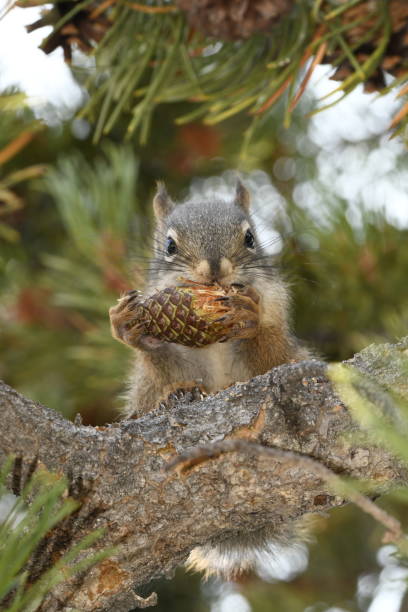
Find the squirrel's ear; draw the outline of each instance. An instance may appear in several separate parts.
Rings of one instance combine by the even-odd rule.
[[[236,186],[235,199],[235,204],[245,210],[245,212],[248,212],[250,208],[250,195],[248,191],[244,186],[240,180],[238,179]]]
[[[157,191],[155,196],[153,200],[153,208],[156,219],[159,221],[164,218],[167,217],[174,208],[174,204],[167,192],[164,182],[158,180],[157,185]]]

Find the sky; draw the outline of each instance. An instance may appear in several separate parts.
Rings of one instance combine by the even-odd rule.
[[[0,90],[11,85],[16,85],[28,95],[31,104],[41,115],[41,110],[49,104],[67,111],[73,111],[80,104],[83,94],[80,88],[76,83],[68,67],[64,62],[62,50],[58,49],[48,56],[37,47],[46,35],[51,31],[50,27],[42,28],[31,33],[27,34],[24,26],[34,22],[39,18],[40,13],[39,8],[13,8],[0,22]],[[0,0],[0,16],[2,8],[6,7],[7,0]]]

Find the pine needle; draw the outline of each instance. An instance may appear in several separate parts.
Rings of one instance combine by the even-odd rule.
[[[393,129],[394,128],[403,120],[408,116],[408,102],[406,102],[393,118],[390,124],[389,129]]]
[[[297,105],[307,86],[311,77],[316,66],[320,64],[327,50],[328,44],[327,42],[323,42],[320,46],[312,62],[309,67],[303,80],[299,87],[297,92],[292,100],[289,105],[289,112],[292,112]]]
[[[0,164],[4,164],[11,159],[16,155],[26,146],[32,141],[36,134],[38,130],[34,129],[28,129],[19,134],[17,137],[2,149],[0,151]]]
[[[148,14],[160,14],[173,13],[179,10],[176,6],[163,6],[153,7],[155,6],[142,5],[138,3],[132,2],[127,2],[126,5],[133,10],[139,11]]]

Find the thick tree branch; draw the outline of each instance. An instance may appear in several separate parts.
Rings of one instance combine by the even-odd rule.
[[[82,478],[90,487],[86,504],[99,510],[93,526],[106,526],[108,535],[100,545],[118,545],[120,551],[116,557],[93,569],[80,584],[60,589],[56,595],[70,607],[86,610],[128,610],[139,605],[132,589],[154,577],[171,574],[194,546],[213,540],[220,540],[239,530],[250,530],[272,523],[278,535],[289,523],[306,513],[324,510],[342,504],[345,500],[331,491],[319,471],[294,461],[284,461],[240,450],[198,462],[185,473],[164,469],[177,454],[224,439],[243,439],[307,455],[335,472],[371,481],[373,491],[382,492],[407,479],[405,471],[396,459],[361,436],[353,436],[358,428],[332,388],[324,362],[311,361],[281,366],[246,383],[240,383],[200,402],[180,404],[171,410],[159,408],[137,420],[120,422],[106,427],[76,426],[52,411],[26,399],[5,384],[0,385],[2,424],[0,432],[0,461],[11,452],[23,458],[23,470],[35,457],[50,470],[63,471],[72,478]],[[372,375],[378,384],[391,384],[401,393],[407,393],[404,355],[408,346],[406,341],[398,344],[369,347],[350,362],[361,371]]]

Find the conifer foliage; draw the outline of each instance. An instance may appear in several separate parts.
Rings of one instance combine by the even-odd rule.
[[[334,79],[341,82],[337,90],[346,95],[362,82],[367,92],[377,90],[383,93],[394,87],[403,86],[398,95],[406,96],[408,33],[408,6],[405,0],[263,0],[231,2],[227,0],[179,0],[174,4],[168,1],[122,2],[115,0],[67,0],[53,3],[41,19],[29,26],[29,31],[51,23],[53,31],[41,44],[47,54],[60,45],[68,62],[74,49],[95,55],[96,65],[85,82],[91,97],[81,114],[96,123],[95,140],[110,132],[123,116],[126,120],[128,137],[137,131],[141,142],[146,143],[155,107],[164,103],[185,102],[185,112],[177,117],[178,124],[199,118],[210,125],[242,112],[250,119],[273,112],[279,100],[283,100],[287,111],[285,120],[287,125],[316,64],[331,63],[335,69]],[[401,129],[407,120],[408,103],[403,103],[392,125]],[[28,0],[19,0],[18,6],[32,5]],[[392,82],[387,82],[386,73],[393,77]],[[309,70],[303,71],[309,61]]]
[[[112,550],[106,550],[99,553],[87,556],[83,554],[89,546],[99,539],[103,532],[94,531],[85,535],[82,541],[70,547],[70,533],[81,514],[80,502],[75,497],[74,488],[69,486],[66,479],[48,472],[43,468],[38,470],[35,465],[23,466],[21,458],[11,458],[1,467],[0,478],[0,608],[7,612],[32,612],[50,609],[57,604],[49,593],[53,588],[85,571],[111,554]]]

